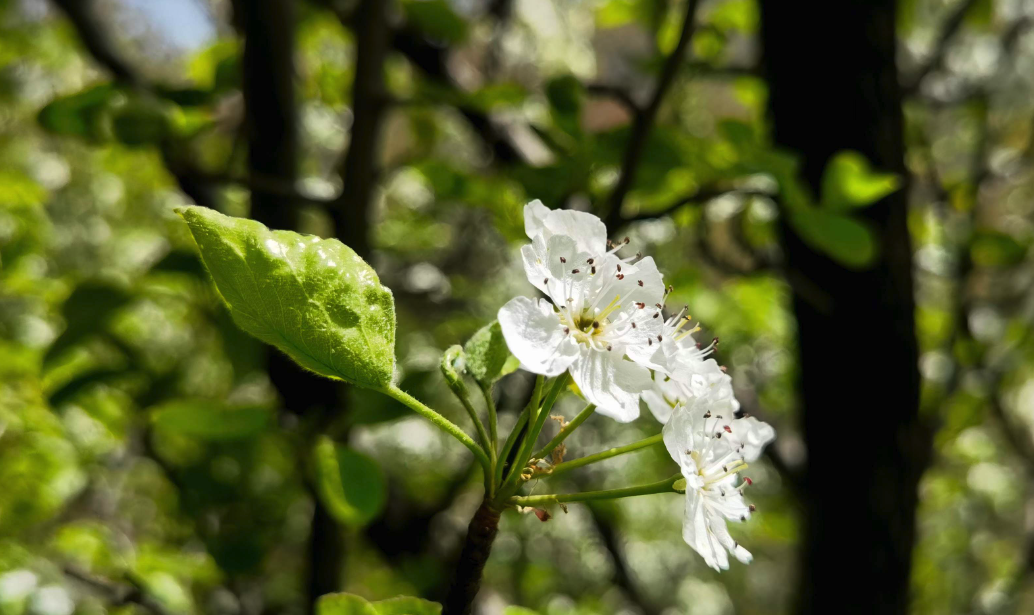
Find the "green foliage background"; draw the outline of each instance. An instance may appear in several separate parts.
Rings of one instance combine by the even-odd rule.
[[[175,210],[190,203],[177,180],[184,163],[215,192],[220,211],[248,216],[249,189],[279,192],[303,211],[301,231],[327,237],[333,230],[327,201],[342,189],[337,163],[348,141],[355,38],[328,3],[300,3],[297,31],[303,179],[296,185],[248,185],[241,142],[240,43],[221,0],[209,1],[216,37],[189,51],[163,42],[161,28],[119,1],[99,3],[118,47],[160,88],[114,82],[83,48],[71,24],[44,1],[0,2],[0,613],[135,613],[152,609],[126,597],[135,589],[169,613],[252,613],[304,611],[313,497],[323,497],[347,535],[342,589],[376,601],[404,594],[439,600],[467,521],[478,502],[479,476],[468,452],[389,398],[349,389],[349,411],[325,427],[317,417],[286,414],[266,373],[267,348],[238,329],[197,259],[194,242]],[[640,0],[518,1],[505,21],[460,2],[406,0],[399,5],[405,25],[452,49],[454,82],[431,79],[403,53],[388,56],[389,111],[370,231],[372,267],[396,298],[398,371],[402,386],[472,431],[437,370],[442,351],[479,331],[509,297],[530,292],[516,252],[524,240],[521,207],[529,199],[604,213],[632,125],[624,91],[640,105],[678,37],[683,3]],[[914,613],[995,613],[1034,608],[1026,556],[1033,496],[1034,358],[1030,311],[1034,139],[1031,17],[1009,2],[973,2],[947,56],[906,104],[925,412],[937,421],[935,460],[923,480],[914,585]],[[795,332],[787,282],[779,273],[778,220],[783,214],[798,234],[848,265],[862,267],[879,248],[851,212],[899,184],[846,152],[826,171],[830,190],[812,196],[796,185],[793,159],[770,148],[765,118],[766,84],[758,75],[758,9],[753,0],[704,1],[688,58],[665,98],[619,221],[634,247],[654,256],[675,290],[669,305],[686,305],[714,336],[745,405],[778,427],[777,453],[791,473],[804,459],[795,428]],[[664,495],[569,509],[549,522],[508,512],[487,570],[483,600],[492,613],[514,604],[541,613],[783,613],[792,608],[797,516],[790,475],[765,461],[751,471],[759,514],[734,534],[755,553],[755,563],[717,576],[680,540],[682,500]],[[951,2],[910,0],[900,8],[903,81],[930,58]],[[652,450],[555,480],[557,489],[609,488],[658,479],[674,467],[662,451]],[[654,434],[658,427],[648,414],[627,427],[594,417],[568,443],[568,459]],[[469,111],[487,116],[521,156],[504,164],[469,119]],[[525,374],[501,381],[502,427],[509,427],[530,385]],[[868,417],[844,417],[844,455],[865,454],[865,443],[851,440],[850,421],[880,421],[878,407]],[[570,400],[556,409],[570,419],[580,408]],[[830,489],[858,488],[848,475]],[[358,491],[348,477],[367,477]]]

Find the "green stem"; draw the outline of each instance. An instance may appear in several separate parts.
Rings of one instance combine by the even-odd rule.
[[[508,494],[516,490],[521,473],[531,457],[533,447],[554,403],[569,382],[570,376],[567,371],[555,378],[536,415],[534,424],[530,427],[525,436],[518,454],[499,492],[504,494]],[[529,414],[529,424],[533,415]]]
[[[466,394],[466,390],[458,391],[454,388],[453,391],[466,410],[476,429],[483,450],[488,451],[490,458],[494,457],[492,451],[494,451],[494,439],[490,438],[488,433],[476,410],[469,399]]]
[[[527,404],[521,413],[497,456],[497,464],[495,469],[494,482],[495,485],[501,485],[503,481],[503,474],[505,467],[505,462],[508,457],[520,434],[522,429],[527,422],[532,409],[537,408],[540,402],[545,378],[539,374],[536,378],[532,394]]]
[[[549,475],[553,476],[581,467],[618,456],[624,454],[659,444],[663,442],[663,434],[659,434],[621,447],[614,448],[591,455],[558,464],[554,466]]]
[[[532,458],[543,458],[557,448],[571,433],[594,413],[596,406],[590,403],[574,418],[561,429],[556,436],[541,449],[532,454]]]
[[[492,474],[491,462],[485,450],[478,446],[463,430],[440,414],[396,386],[390,385],[380,391],[402,403],[429,420],[438,427],[458,440],[471,451],[482,465],[486,473]]]
[[[489,431],[491,439],[491,451],[495,452],[498,448],[498,437],[497,414],[496,407],[492,395],[492,387],[479,381],[477,383],[481,390],[484,398],[488,414],[489,427]]]
[[[495,477],[494,484],[498,485],[502,483],[505,461],[514,445],[521,430],[528,421],[528,409],[526,408],[521,414],[518,419],[499,453],[495,470]]]
[[[531,496],[513,496],[508,499],[508,504],[523,506],[535,506],[553,503],[576,502],[621,498],[669,492],[675,492],[673,484],[683,476],[679,474],[663,480],[653,483],[638,486],[598,491],[582,492],[567,494],[554,494]]]

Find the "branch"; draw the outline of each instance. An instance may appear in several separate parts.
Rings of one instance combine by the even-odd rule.
[[[385,0],[361,0],[356,9],[353,30],[356,40],[355,76],[352,91],[352,125],[349,145],[342,164],[343,191],[334,204],[332,213],[338,238],[361,255],[367,255],[370,249],[368,234],[370,212],[379,174],[380,145],[382,128],[387,110],[387,90],[385,82],[385,63],[389,50],[390,34],[387,11],[392,3]]]
[[[95,0],[53,0],[54,4],[61,9],[73,24],[84,46],[97,62],[111,73],[119,81],[134,85],[142,85],[142,81],[136,69],[120,55],[118,51],[111,43],[111,38],[94,12]]]
[[[922,81],[930,74],[943,66],[950,43],[960,29],[968,12],[976,5],[979,0],[961,0],[955,10],[947,19],[936,44],[933,54],[925,64],[921,66],[912,79],[903,89],[903,95],[907,97],[917,93]]]
[[[613,583],[623,590],[627,598],[637,606],[639,611],[646,615],[657,615],[661,612],[653,603],[645,598],[636,584],[624,553],[618,533],[613,526],[605,517],[597,504],[590,503],[587,507],[594,525],[605,547],[612,557],[614,566]]]
[[[66,566],[63,570],[65,575],[89,587],[98,593],[102,594],[110,601],[113,606],[120,607],[132,604],[140,607],[156,615],[170,615],[163,605],[145,592],[144,586],[127,574],[128,586],[119,583],[93,576],[72,566]]]
[[[609,229],[614,230],[621,224],[621,207],[626,196],[631,188],[649,136],[664,97],[672,85],[692,36],[695,22],[695,14],[700,0],[687,0],[686,11],[679,40],[675,48],[665,61],[653,93],[649,101],[640,113],[635,116],[631,134],[622,163],[619,178],[608,200],[607,212],[605,222]]]
[[[631,113],[633,117],[637,117],[643,113],[643,111],[633,97],[628,89],[621,86],[598,83],[590,83],[585,86],[587,92],[594,95],[609,97],[614,99],[621,103]]]

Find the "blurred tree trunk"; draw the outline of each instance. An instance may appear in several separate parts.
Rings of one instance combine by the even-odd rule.
[[[248,171],[253,179],[278,181],[290,186],[296,182],[299,150],[298,124],[294,85],[294,9],[291,0],[234,0],[234,20],[245,41],[243,57],[243,91],[245,103],[245,125],[248,141]],[[340,383],[318,377],[301,369],[283,354],[271,349],[269,355],[269,375],[288,410],[295,415],[329,417],[343,410]],[[314,507],[308,551],[307,580],[308,612],[313,612],[314,601],[321,595],[339,590],[343,573],[344,555],[344,538],[340,527],[313,491]],[[298,206],[286,199],[258,191],[252,191],[252,216],[273,229],[297,228]]]
[[[807,246],[788,228],[783,229],[788,277],[805,278],[825,295],[820,300],[794,292],[793,303],[799,329],[803,431],[809,457],[802,496],[804,512],[798,597],[800,614],[907,612],[918,481],[928,460],[929,436],[919,420],[918,350],[915,336],[911,246],[907,226],[907,189],[903,189],[861,212],[881,241],[881,258],[874,267],[861,271],[847,269]],[[895,3],[891,0],[846,0],[834,4],[813,0],[791,6],[780,0],[762,0],[762,32],[775,142],[802,155],[804,178],[817,196],[824,165],[837,150],[859,150],[878,168],[905,176],[902,101],[895,61]],[[805,25],[804,16],[818,19],[820,26]]]

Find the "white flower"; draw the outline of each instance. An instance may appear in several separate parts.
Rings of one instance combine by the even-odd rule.
[[[523,247],[522,254],[529,280],[553,300],[518,297],[505,304],[497,316],[509,348],[528,371],[552,377],[568,371],[587,400],[597,406],[599,412],[624,423],[638,417],[640,393],[651,386],[649,367],[636,362],[649,358],[664,339],[661,309],[664,298],[663,282],[652,258],[619,258],[616,251],[625,244],[609,249],[604,224],[593,215],[571,211],[551,211],[536,200],[525,207],[525,225],[532,244]]]
[[[659,372],[655,373],[651,389],[643,393],[642,397],[657,420],[664,424],[668,421],[676,404],[689,404],[697,400],[704,399],[708,400],[708,407],[732,416],[741,406],[735,398],[730,377],[714,359],[683,355],[673,362],[675,366],[669,374]],[[693,351],[702,352],[694,347]]]
[[[745,502],[742,491],[753,482],[747,477],[739,478],[739,474],[747,469],[749,463],[757,459],[766,445],[774,439],[776,433],[770,426],[752,417],[740,418],[712,409],[706,396],[686,405],[678,404],[663,430],[664,441],[669,453],[679,464],[686,483],[686,505],[683,528],[683,539],[703,557],[707,565],[717,570],[729,569],[729,552],[743,563],[750,563],[752,555],[732,538],[726,526],[726,521],[746,521],[756,507]]]

